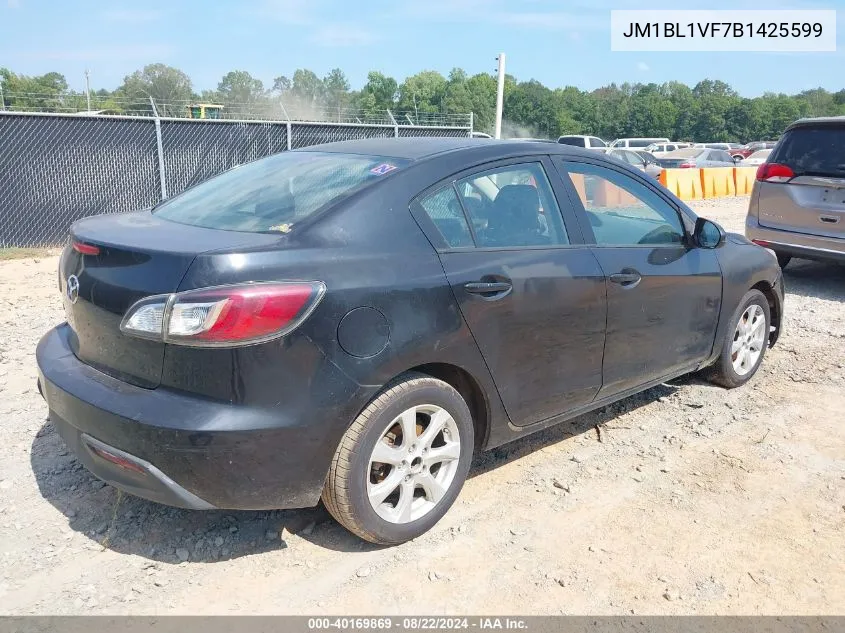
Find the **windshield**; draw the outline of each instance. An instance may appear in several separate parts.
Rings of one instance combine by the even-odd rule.
[[[782,141],[769,157],[769,162],[787,165],[797,174],[845,177],[845,126],[819,126],[817,127],[798,127],[786,133]]]
[[[407,161],[373,156],[335,153],[295,151],[281,153],[237,167],[205,182],[161,204],[154,212],[159,217],[180,223],[216,229],[251,232],[288,232],[297,224],[320,209],[357,189],[374,182],[407,163]]]

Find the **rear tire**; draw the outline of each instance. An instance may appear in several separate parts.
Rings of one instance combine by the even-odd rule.
[[[434,526],[445,514],[458,496],[469,470],[474,446],[474,426],[468,406],[459,393],[447,383],[423,374],[409,373],[392,382],[364,409],[344,435],[333,459],[322,496],[326,508],[339,523],[364,540],[380,545],[395,545],[418,537]]]
[[[746,383],[754,376],[763,360],[768,344],[771,318],[769,303],[763,293],[757,290],[751,290],[745,294],[733,316],[722,346],[722,350],[716,363],[705,371],[705,377],[710,381],[729,389],[738,387]]]
[[[784,269],[788,265],[792,258],[792,256],[787,254],[780,253],[776,253],[778,263],[781,269]]]

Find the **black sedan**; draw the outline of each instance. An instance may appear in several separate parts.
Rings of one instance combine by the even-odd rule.
[[[432,527],[455,502],[475,454],[690,372],[701,370],[724,387],[738,387],[751,378],[778,336],[783,314],[783,284],[774,254],[701,218],[642,172],[596,152],[557,144],[476,139],[379,139],[338,143],[278,154],[228,171],[146,211],[89,218],[76,223],[60,260],[59,281],[68,320],[46,334],[38,345],[39,385],[55,427],[88,470],[118,488],[158,502],[194,509],[265,509],[309,507],[321,500],[338,521],[366,540],[387,545],[412,539]]]

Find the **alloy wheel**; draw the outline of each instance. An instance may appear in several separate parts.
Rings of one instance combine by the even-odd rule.
[[[412,407],[404,411],[389,423],[376,443],[370,456],[367,473],[367,493],[371,506],[383,520],[396,524],[409,523],[422,517],[434,509],[450,488],[455,477],[461,452],[461,443],[457,424],[448,411],[436,405],[425,404]]]

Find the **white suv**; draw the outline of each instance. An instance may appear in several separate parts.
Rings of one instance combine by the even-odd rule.
[[[643,149],[653,144],[666,143],[670,143],[669,138],[624,138],[615,140],[610,146],[612,148],[621,148],[619,149],[630,148]]]
[[[579,135],[565,135],[558,138],[558,143],[591,149],[607,149],[607,144],[603,140],[595,136]]]

